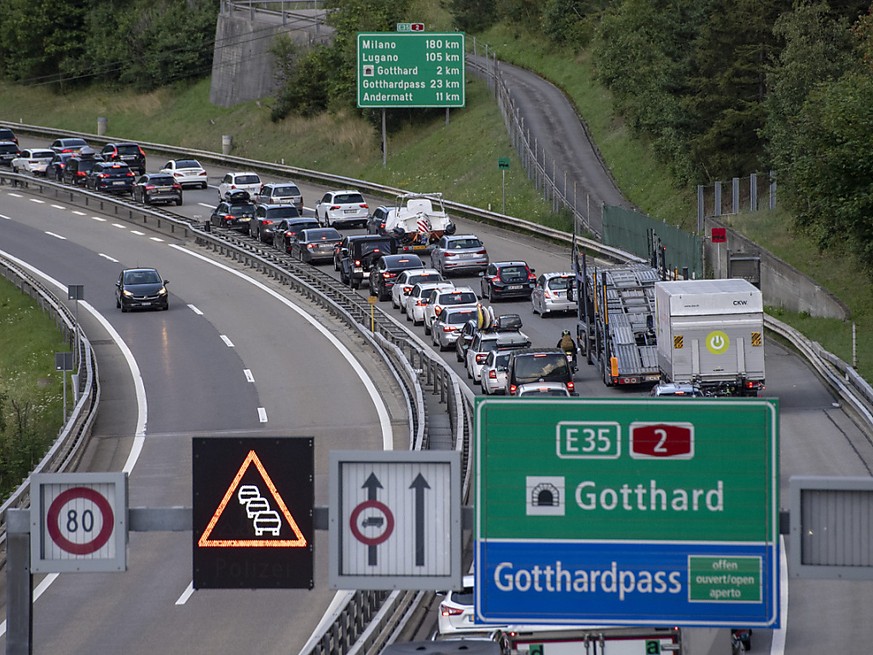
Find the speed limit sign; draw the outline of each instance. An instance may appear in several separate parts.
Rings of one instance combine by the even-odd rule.
[[[31,567],[33,572],[122,571],[126,569],[127,516],[126,474],[122,472],[108,473],[38,474],[33,476],[31,486]]]

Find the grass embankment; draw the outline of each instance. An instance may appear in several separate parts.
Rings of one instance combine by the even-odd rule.
[[[0,276],[0,498],[5,498],[32,471],[56,437],[62,424],[63,402],[63,384],[61,374],[54,370],[54,353],[71,350],[52,319],[33,300],[4,278]],[[72,394],[68,390],[68,409],[72,403]]]
[[[470,77],[467,87],[467,107],[451,112],[448,126],[439,112],[429,124],[408,125],[389,136],[387,166],[383,168],[377,129],[351,112],[320,116],[313,119],[291,118],[276,124],[270,121],[270,100],[244,103],[227,109],[212,106],[208,101],[209,81],[163,89],[143,96],[111,89],[91,89],[58,97],[46,89],[5,86],[0,118],[84,132],[95,132],[97,116],[108,118],[108,134],[220,152],[222,134],[233,135],[234,154],[359,178],[416,191],[441,191],[454,201],[497,209],[501,208],[501,177],[496,158],[515,155],[494,102],[484,84]],[[646,142],[635,139],[622,121],[613,114],[610,94],[595,82],[589,54],[551,48],[545,39],[498,27],[476,38],[480,48],[487,42],[501,58],[537,71],[560,86],[572,98],[624,195],[650,215],[689,229],[696,214],[694,190],[676,188],[667,168],[657,162]],[[782,212],[761,212],[737,216],[732,223],[766,248],[817,280],[823,287],[836,294],[851,310],[858,329],[858,367],[868,381],[873,377],[873,297],[870,280],[861,276],[851,260],[839,253],[819,254],[809,241],[793,232],[790,216]],[[551,213],[548,203],[543,202],[519,165],[512,165],[506,176],[506,213],[566,229],[566,219]],[[851,361],[851,324],[783,313],[779,317],[798,328],[846,361]],[[438,25],[442,15],[430,21]]]

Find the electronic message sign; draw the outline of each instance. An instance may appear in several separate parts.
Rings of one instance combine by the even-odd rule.
[[[309,437],[288,437],[284,438],[193,438],[193,504],[194,588],[313,588],[313,567],[314,439]]]
[[[437,33],[415,32],[401,33],[385,32],[381,33],[358,33],[357,38],[357,106],[364,108],[435,107],[463,107],[465,103],[465,49],[463,33]]]
[[[476,401],[475,574],[477,620],[489,623],[516,623],[779,627],[778,405],[776,400],[742,399],[484,399]]]

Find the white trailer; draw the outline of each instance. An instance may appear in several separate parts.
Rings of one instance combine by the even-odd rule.
[[[658,365],[663,378],[668,382],[696,384],[707,394],[753,396],[764,388],[765,375],[764,358],[763,301],[761,291],[744,279],[724,279],[720,280],[688,280],[655,283],[655,299]]]

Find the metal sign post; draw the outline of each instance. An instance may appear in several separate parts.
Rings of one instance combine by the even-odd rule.
[[[67,387],[66,372],[74,370],[74,354],[71,352],[55,352],[55,370],[62,371],[63,381],[63,421],[66,422],[67,414]]]
[[[498,160],[498,166],[501,171],[502,175],[502,212],[505,216],[506,213],[505,196],[505,178],[506,172],[510,167],[510,157],[500,157]]]

